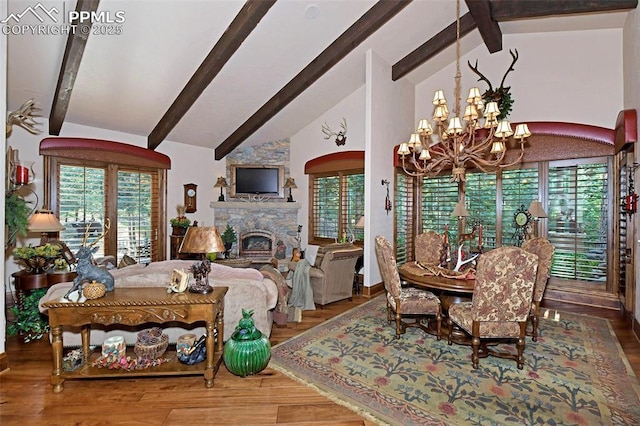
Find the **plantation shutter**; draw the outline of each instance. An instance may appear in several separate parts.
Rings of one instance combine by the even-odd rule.
[[[125,254],[131,256],[139,263],[148,263],[155,258],[158,225],[157,220],[157,203],[151,202],[158,194],[158,179],[156,173],[144,173],[136,171],[118,171],[118,198],[117,202],[118,216],[117,238],[118,246],[118,261]]]
[[[59,178],[61,183],[58,187],[57,195],[60,221],[66,229],[60,232],[60,239],[65,242],[72,252],[76,253],[82,245],[88,225],[88,242],[90,243],[102,233],[106,215],[106,199],[107,187],[106,172],[104,168],[64,165],[59,165]],[[103,256],[105,252],[104,247],[104,239],[95,244],[98,249],[94,256]]]
[[[415,178],[406,175],[400,172],[396,172],[395,177],[395,240],[396,260],[399,265],[413,260],[414,253],[413,252],[414,242],[413,229],[414,231],[413,198]]]
[[[457,218],[451,216],[452,213],[458,200],[458,186],[457,182],[452,182],[450,176],[438,176],[433,178],[423,179],[422,187],[421,224],[422,232],[432,230],[439,233],[443,233],[447,224],[450,232],[457,230]]]
[[[313,192],[314,196],[313,209],[313,235],[318,238],[324,238],[333,239],[338,238],[340,197],[339,176],[328,176],[326,177],[318,177],[313,179]]]
[[[610,203],[608,196],[608,166],[603,161],[588,164],[554,166],[550,162],[549,175],[549,239],[556,249],[550,276],[555,278],[582,281],[604,286],[607,278],[607,234]]]
[[[495,174],[477,173],[469,173],[466,175],[465,192],[465,198],[467,209],[470,215],[466,220],[467,226],[466,232],[471,232],[471,226],[479,222],[483,225],[482,236],[482,245],[487,250],[495,248],[496,240],[496,178]],[[479,231],[475,239],[471,243],[474,248],[479,242]]]
[[[526,210],[532,201],[539,199],[538,180],[538,168],[524,168],[526,169],[508,170],[502,171],[502,203],[503,207],[502,222],[502,245],[515,245],[517,241],[514,216],[519,207],[523,205]]]

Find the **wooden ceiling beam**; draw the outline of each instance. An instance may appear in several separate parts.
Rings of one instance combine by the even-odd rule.
[[[470,12],[461,17],[461,25],[460,36],[462,37],[480,25],[484,27],[481,31],[483,39],[487,43],[483,31],[487,32],[491,45],[487,44],[491,53],[497,36],[496,29],[498,22],[527,18],[561,15],[629,10],[637,8],[638,0],[542,0],[532,1],[510,0],[465,0]],[[454,22],[422,45],[397,62],[392,67],[392,80],[396,81],[409,73],[455,42],[456,26]],[[480,15],[480,23],[475,22],[475,14]],[[486,4],[489,3],[489,14],[487,17]]]
[[[392,67],[392,80],[395,81],[406,75],[436,55],[456,41],[456,21],[448,26],[426,42],[397,62]],[[467,13],[460,18],[460,36],[461,38],[476,28],[477,25],[471,13]]]
[[[476,23],[481,36],[490,53],[494,53],[502,50],[502,35],[501,30],[497,22],[492,18],[490,0],[464,0],[467,6]]]
[[[84,51],[91,29],[92,21],[78,23],[77,17],[72,24],[76,30],[69,33],[66,44],[60,71],[53,100],[49,118],[49,134],[59,136],[68,108],[72,92]],[[77,0],[75,11],[80,12],[95,12],[99,4],[99,0]]]
[[[638,0],[543,0],[529,1],[507,0],[491,0],[491,14],[494,20],[499,22],[527,18],[541,17],[559,15],[589,13],[597,13],[611,11],[617,11],[628,10],[637,8]]]
[[[187,112],[249,35],[255,28],[271,7],[275,4],[276,0],[248,0],[207,56],[158,123],[148,136],[148,149],[156,149]]]
[[[360,44],[409,4],[413,0],[380,0],[373,6],[292,79],[215,149],[215,160],[221,160],[267,122],[305,90]]]

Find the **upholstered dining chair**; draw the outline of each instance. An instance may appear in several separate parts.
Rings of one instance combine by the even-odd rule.
[[[526,334],[532,336],[532,341],[537,341],[538,333],[539,318],[540,304],[542,300],[550,274],[550,271],[555,248],[546,238],[540,237],[536,237],[525,241],[522,245],[523,250],[538,255],[538,266],[534,288],[530,314],[530,319],[532,326],[532,331]]]
[[[434,231],[427,231],[417,235],[415,239],[414,250],[416,261],[427,265],[440,265],[443,256],[444,246],[444,236]]]
[[[476,271],[475,287],[471,302],[463,302],[450,305],[448,312],[449,343],[451,345],[454,323],[472,337],[472,364],[474,369],[478,369],[479,359],[489,355],[516,360],[518,369],[522,369],[524,365],[525,334],[529,311],[530,311],[538,261],[537,256],[518,247],[504,246],[482,254],[479,259]],[[516,353],[491,349],[486,345],[488,339],[495,343],[501,339],[516,340]],[[479,351],[482,342],[482,352]]]
[[[409,287],[402,287],[397,267],[396,259],[391,244],[384,236],[378,235],[375,239],[375,249],[378,265],[381,273],[385,288],[387,308],[387,320],[390,325],[394,314],[396,338],[405,333],[407,327],[417,327],[430,334],[429,327],[421,322],[430,317],[435,317],[437,326],[436,331],[436,337],[440,341],[442,320],[442,312],[439,298],[430,291]],[[413,318],[414,322],[403,321],[402,318]]]

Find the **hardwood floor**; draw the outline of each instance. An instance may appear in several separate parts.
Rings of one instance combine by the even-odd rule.
[[[51,350],[47,340],[25,344],[13,337],[7,340],[8,371],[0,374],[0,425],[75,424],[129,424],[174,425],[194,424],[319,426],[328,425],[360,426],[373,424],[349,410],[334,403],[305,386],[270,368],[257,375],[245,378],[234,377],[223,365],[217,374],[213,389],[205,389],[202,377],[173,377],[136,379],[82,380],[66,381],[63,393],[53,395],[49,379],[51,372]],[[551,308],[609,318],[636,375],[640,375],[640,343],[631,331],[630,322],[618,312],[564,304],[546,304]],[[290,323],[285,327],[274,326],[271,337],[272,346],[279,343],[368,300],[362,296],[354,296],[352,301],[337,302],[315,311],[304,311],[302,323]]]

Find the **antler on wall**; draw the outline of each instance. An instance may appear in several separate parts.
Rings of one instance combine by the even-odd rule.
[[[23,128],[33,134],[39,134],[43,131],[40,128],[41,123],[38,122],[33,118],[41,116],[35,113],[41,110],[37,107],[33,99],[28,99],[18,110],[8,113],[6,124],[6,136],[9,136],[12,130],[12,126],[16,125]]]
[[[328,139],[334,136],[336,137],[335,142],[337,146],[345,145],[347,137],[346,138],[347,131],[347,127],[346,118],[343,118],[340,124],[342,131],[337,132],[332,131],[326,122],[322,127],[322,131],[327,136],[323,139]]]
[[[515,70],[514,66],[519,57],[517,49],[509,51],[512,58],[512,62],[501,80],[500,86],[495,89],[494,90],[491,83],[478,69],[478,60],[473,67],[468,60],[468,65],[475,74],[479,76],[478,81],[484,81],[488,84],[489,88],[484,92],[482,97],[485,103],[485,104],[491,101],[497,102],[500,113],[500,119],[506,119],[512,109],[513,102],[510,91],[510,86],[506,87],[504,85],[507,76],[510,72]]]

